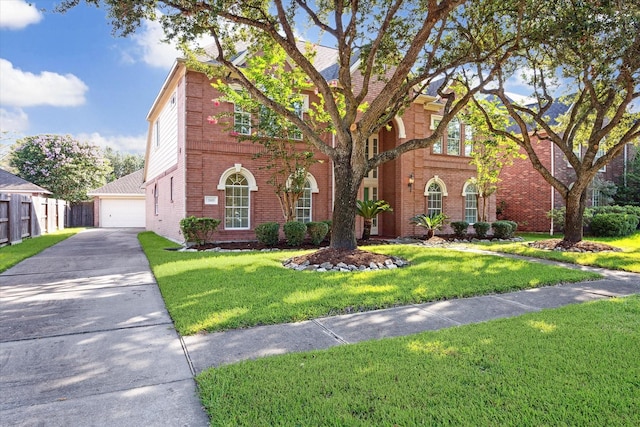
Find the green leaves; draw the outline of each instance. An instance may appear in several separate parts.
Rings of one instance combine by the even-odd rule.
[[[39,135],[22,138],[18,142],[18,147],[11,153],[10,164],[18,170],[19,176],[52,192],[52,197],[61,199],[71,202],[79,202],[88,199],[87,192],[105,184],[107,175],[112,171],[108,163],[104,161],[102,154],[97,146],[75,140],[71,136],[51,135]]]

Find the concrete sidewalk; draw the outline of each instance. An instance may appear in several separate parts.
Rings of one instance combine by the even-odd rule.
[[[146,259],[137,240],[138,229],[92,229],[81,232],[0,274],[0,426],[208,426],[208,418],[201,407],[192,373],[180,340],[174,328]]]
[[[596,271],[605,276],[602,280],[531,289],[522,291],[412,305],[388,309],[330,317],[295,323],[265,326],[247,329],[183,337],[192,365],[197,373],[211,366],[216,366],[273,355],[322,349],[344,344],[382,338],[400,336],[505,317],[509,317],[543,309],[606,298],[632,295],[640,292],[640,275],[566,264],[564,267]]]

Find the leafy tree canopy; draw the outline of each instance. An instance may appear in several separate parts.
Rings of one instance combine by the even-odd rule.
[[[117,151],[110,147],[106,147],[103,151],[103,157],[107,160],[113,171],[107,175],[107,182],[111,182],[122,177],[130,174],[143,168],[144,166],[144,156],[140,154],[122,153],[124,152]]]
[[[52,197],[62,199],[73,203],[88,200],[87,192],[106,184],[106,177],[111,171],[110,165],[104,161],[99,147],[86,143],[79,142],[70,136],[52,135],[37,135],[20,139],[10,158],[11,165],[17,169],[19,176],[52,192]]]

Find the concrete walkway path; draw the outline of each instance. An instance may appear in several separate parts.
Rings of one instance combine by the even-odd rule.
[[[194,379],[180,339],[174,329],[154,278],[137,239],[138,229],[89,229],[56,245],[0,274],[0,426],[208,426],[208,419],[200,404]]]

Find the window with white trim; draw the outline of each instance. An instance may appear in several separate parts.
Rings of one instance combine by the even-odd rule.
[[[442,196],[443,194],[442,189],[437,182],[432,182],[429,186],[427,192],[427,216],[432,217],[442,213]]]
[[[244,135],[251,135],[251,131],[252,127],[251,122],[251,116],[250,112],[245,111],[240,105],[234,104],[234,131],[239,134]]]
[[[233,173],[225,180],[225,217],[224,219],[225,229],[249,229],[249,214],[250,198],[249,185],[246,177],[240,173]]]
[[[461,132],[460,122],[456,117],[449,122],[447,129],[447,155],[460,155],[460,145],[461,139],[460,130]]]
[[[441,136],[432,146],[432,152],[435,154],[442,154],[442,138]],[[439,116],[431,116],[431,130],[436,130],[439,125],[443,117]]]
[[[478,214],[478,191],[476,185],[472,183],[466,183],[463,193],[465,198],[465,221],[469,223],[469,224],[473,224],[477,222]]]
[[[470,125],[465,125],[464,128],[464,139],[465,143],[464,148],[464,154],[465,156],[470,157],[473,151],[473,127]]]
[[[158,215],[159,213],[159,196],[157,184],[158,183],[154,184],[153,194],[154,198],[154,211],[155,215]]]
[[[300,222],[307,223],[312,221],[312,193],[311,184],[308,178],[305,182],[304,187],[302,194],[297,201],[296,206],[296,221]]]

